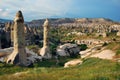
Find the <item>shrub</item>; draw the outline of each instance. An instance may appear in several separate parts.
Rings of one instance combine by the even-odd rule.
[[[117,50],[116,53],[116,55],[120,55],[120,50]]]
[[[80,48],[80,50],[86,50],[88,48],[86,44],[82,44],[77,46],[81,47]]]
[[[108,43],[104,42],[103,46],[102,44],[103,47],[108,45]]]

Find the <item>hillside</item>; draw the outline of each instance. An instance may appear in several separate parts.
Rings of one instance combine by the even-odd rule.
[[[120,65],[119,60],[120,50],[120,44],[119,39],[120,41],[120,36],[116,34],[120,29],[120,25],[117,23],[109,19],[100,18],[96,19],[86,18],[79,19],[67,18],[63,18],[59,19],[49,19],[50,23],[51,26],[52,24],[52,27],[50,26],[49,40],[51,53],[54,56],[50,59],[42,59],[37,60],[35,56],[35,62],[32,63],[30,67],[22,67],[8,64],[4,63],[0,63],[0,80],[40,80],[90,80],[119,80],[120,78]],[[26,26],[26,40],[28,44],[26,47],[35,52],[34,55],[39,54],[38,51],[42,46],[43,42],[41,37],[43,37],[43,29],[38,28],[43,25],[44,19],[40,19],[42,20],[34,20],[30,22],[27,22],[28,30]],[[78,59],[84,62],[80,65],[76,65],[75,67],[63,68],[65,64],[66,63],[71,60],[75,60],[73,59]],[[90,50],[92,54],[96,56],[97,54],[97,58],[90,58],[89,55],[83,58],[81,54],[79,54],[83,51],[88,50]],[[111,55],[110,60],[105,60],[105,55],[109,57],[108,55],[110,51],[105,51],[102,49],[108,49],[114,51],[115,56]],[[64,56],[64,57],[59,55],[58,52],[60,49],[57,48],[61,46],[63,46],[62,51],[64,51],[63,54],[69,53],[70,56]],[[4,37],[4,35],[2,35],[2,45],[4,45],[3,42],[6,43]],[[6,32],[9,31],[10,26],[6,24]],[[72,43],[68,45],[76,44],[72,47],[67,45],[68,47],[64,45],[68,43]],[[77,49],[74,47],[77,45],[79,52],[74,53]],[[106,33],[105,37],[98,33]],[[99,55],[101,58],[101,53],[105,53],[102,55],[102,59],[98,59]],[[98,47],[95,47],[100,44],[102,48]],[[32,53],[30,55],[34,57]],[[57,54],[59,57],[56,58]],[[118,24],[119,25],[114,25],[114,24]],[[95,34],[97,33],[98,35]]]
[[[75,66],[77,67],[64,68],[60,67],[61,66],[55,68],[54,65],[50,64],[45,64],[46,62],[49,63],[46,61],[45,61],[39,64],[36,64],[36,67],[32,68],[25,68],[14,66],[9,66],[5,65],[1,64],[3,65],[0,64],[0,73],[1,77],[0,75],[0,80],[10,80],[8,79],[15,80],[120,80],[120,63],[116,63],[108,60],[104,60],[95,58],[91,58],[84,60],[84,61],[82,65]],[[43,65],[47,67],[40,67],[38,66],[42,66]],[[50,61],[48,62],[50,63]],[[3,67],[4,65],[4,69]]]

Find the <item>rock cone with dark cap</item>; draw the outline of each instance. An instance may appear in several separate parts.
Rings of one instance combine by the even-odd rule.
[[[44,35],[43,40],[44,38],[43,42],[43,46],[41,50],[40,49],[40,54],[43,58],[50,59],[51,57],[49,46],[49,35],[48,37],[49,31],[49,23],[47,18],[43,25],[44,29]]]
[[[21,11],[18,11],[14,20],[14,52],[13,50],[12,54],[10,54],[7,60],[7,63],[9,63],[22,66],[27,66],[28,65],[27,62],[27,55],[25,49],[25,40],[24,25],[24,19]]]

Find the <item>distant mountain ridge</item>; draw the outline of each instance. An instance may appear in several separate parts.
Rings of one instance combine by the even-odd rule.
[[[78,21],[83,22],[104,22],[102,21],[111,22],[115,22],[113,20],[105,18],[49,18],[49,21],[53,23],[53,22],[56,23],[70,23]],[[36,20],[34,20],[30,21],[34,23],[35,22],[40,22],[41,21],[42,22],[46,19],[40,19]]]
[[[105,23],[118,23],[120,22],[116,22],[110,19],[104,18],[49,18],[49,20],[50,24],[54,26],[64,24],[69,24],[82,23],[88,24],[89,23],[96,23],[100,24]],[[30,25],[42,26],[45,20],[46,19],[37,19],[39,20],[34,20],[27,22],[24,23]],[[14,20],[5,19],[1,19],[0,17],[0,23],[12,22]]]
[[[52,23],[59,23],[57,24],[63,23],[67,23],[80,22],[116,22],[110,19],[104,18],[49,18],[49,21]],[[38,22],[42,23],[46,20],[44,19],[37,19],[39,20],[33,20],[28,22],[31,23],[38,23]],[[9,19],[4,19],[0,18],[0,22],[4,22],[2,23],[12,21],[14,21]]]
[[[11,21],[13,20],[5,19],[1,19],[0,17],[0,23],[12,22]]]
[[[104,18],[49,18],[49,21],[52,26],[63,25],[67,26],[77,24],[87,24],[91,23],[100,24],[109,24],[114,23],[118,23],[120,22],[116,22],[110,19]],[[33,20],[27,23],[29,26],[35,26],[33,25],[40,27],[38,26],[42,26],[43,22],[44,24],[45,19],[40,19],[36,20]]]

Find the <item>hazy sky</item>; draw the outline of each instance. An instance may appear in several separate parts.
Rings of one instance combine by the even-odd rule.
[[[64,18],[68,17],[73,18],[99,18],[103,17],[105,18],[109,18],[116,21],[120,21],[120,0],[0,0],[0,18],[11,19],[13,19],[17,11],[20,10],[23,12],[24,17],[26,21],[29,21],[34,19],[49,18]]]

